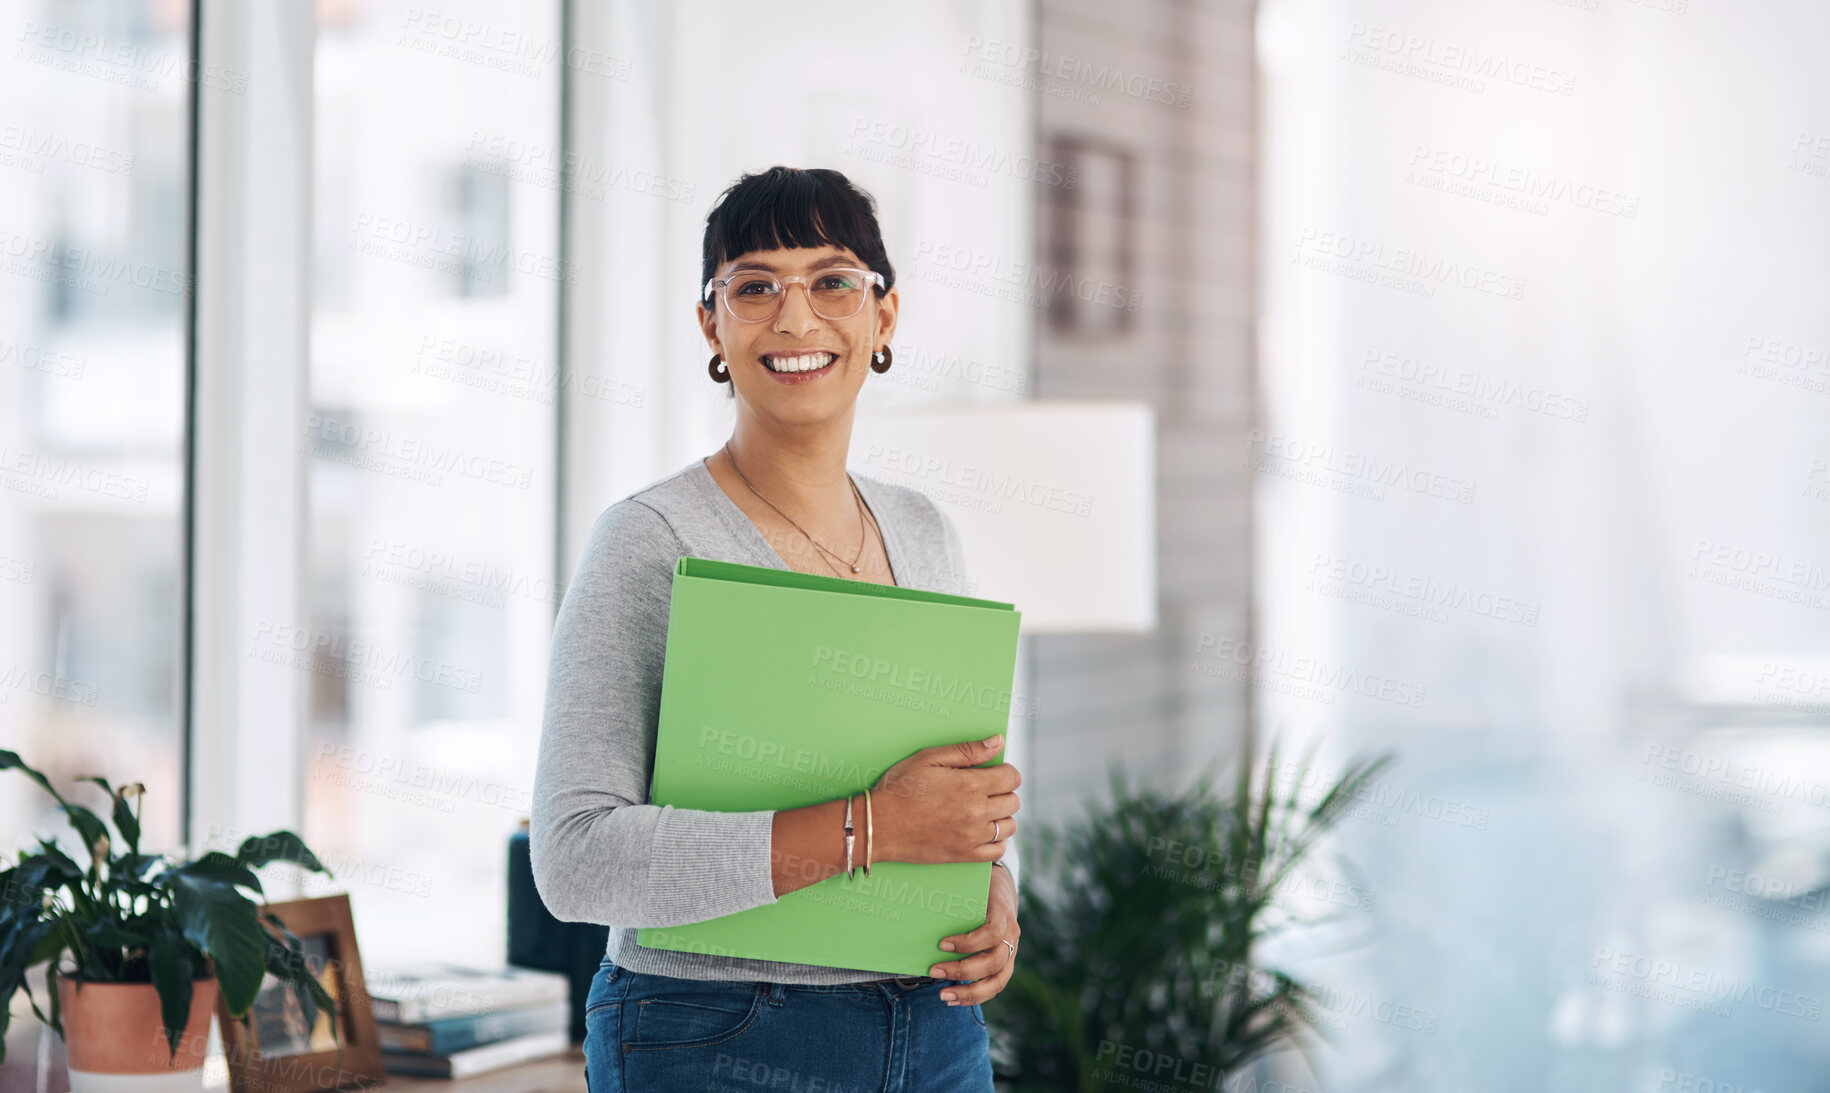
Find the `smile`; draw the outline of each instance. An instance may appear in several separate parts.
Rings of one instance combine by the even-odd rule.
[[[771,371],[778,374],[800,374],[821,371],[838,359],[835,354],[828,352],[813,352],[790,355],[766,355],[761,358],[766,367]]]

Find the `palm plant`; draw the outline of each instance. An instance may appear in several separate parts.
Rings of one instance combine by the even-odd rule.
[[[1304,755],[1285,793],[1278,788],[1277,746],[1273,743],[1264,775],[1256,781],[1242,762],[1230,802],[1213,797],[1211,766],[1180,796],[1128,789],[1122,771],[1112,770],[1110,803],[1062,827],[1034,825],[1019,902],[1022,955],[1009,983],[987,1014],[996,1034],[999,1077],[1016,1093],[1130,1088],[1116,1063],[1120,1047],[1169,1064],[1186,1083],[1205,1088],[1276,1048],[1298,1046],[1315,1027],[1312,989],[1287,974],[1255,964],[1257,946],[1278,931],[1309,923],[1280,913],[1277,893],[1391,756],[1355,761],[1321,798],[1305,806],[1299,798],[1314,748]]]
[[[52,796],[84,844],[90,859],[85,869],[45,837],[0,873],[0,1061],[4,1061],[10,999],[23,988],[37,1017],[63,1036],[57,977],[63,974],[79,982],[152,983],[159,997],[163,1030],[175,1058],[192,1005],[193,981],[215,975],[229,1014],[244,1022],[267,973],[291,984],[309,1023],[315,1021],[319,1005],[334,1013],[334,1001],[306,965],[301,942],[276,915],[262,911],[241,889],[263,892],[254,870],[280,860],[331,876],[298,836],[285,829],[245,840],[233,856],[214,850],[190,862],[140,851],[140,812],[145,787],[136,783],[115,788],[101,776],[80,777],[109,796],[113,828],[92,810],[68,800],[13,751],[0,750],[0,772],[17,769]],[[47,964],[48,1014],[40,1010],[26,977],[30,969]],[[62,972],[58,963],[67,956],[74,967]],[[276,930],[279,940],[262,928],[262,919]]]

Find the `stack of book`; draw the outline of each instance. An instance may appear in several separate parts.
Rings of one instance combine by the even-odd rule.
[[[488,969],[433,962],[370,967],[365,981],[373,1005],[385,1070],[397,1074],[460,1078],[566,1052],[570,1046],[570,1006],[568,978],[557,973],[513,966]]]

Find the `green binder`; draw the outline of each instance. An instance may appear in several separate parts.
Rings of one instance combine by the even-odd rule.
[[[786,810],[873,788],[884,771],[920,748],[986,738],[1007,730],[1020,615],[1009,603],[683,556],[673,578],[651,803],[717,811]],[[687,925],[638,928],[637,943],[645,947],[924,976],[935,962],[959,958],[938,948],[939,939],[984,925],[990,863],[873,863],[871,877],[836,875],[746,911]],[[854,813],[856,863],[864,861],[863,818]]]

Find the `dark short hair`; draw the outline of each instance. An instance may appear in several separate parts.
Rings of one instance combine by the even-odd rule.
[[[835,170],[774,167],[759,173],[745,174],[722,194],[708,214],[703,238],[701,288],[713,277],[719,265],[751,251],[830,245],[849,248],[868,268],[882,275],[884,285],[872,288],[880,300],[895,283],[895,273],[885,250],[872,196]]]

